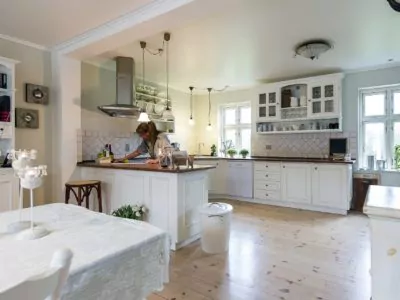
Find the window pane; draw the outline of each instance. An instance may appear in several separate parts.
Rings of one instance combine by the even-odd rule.
[[[240,123],[243,124],[250,124],[251,122],[251,108],[249,107],[240,107]]]
[[[364,115],[367,116],[377,116],[384,115],[385,113],[385,94],[374,94],[372,95],[366,95],[364,98]]]
[[[226,129],[225,132],[225,141],[231,140],[233,144],[233,146],[235,149],[237,145],[236,136],[236,129]]]
[[[251,147],[251,129],[241,129],[240,134],[241,144],[241,148],[239,151],[242,149],[245,149],[249,151],[250,153]]]
[[[232,125],[236,124],[236,109],[234,108],[226,108],[224,111],[225,126],[226,125]]]
[[[393,93],[393,110],[394,114],[400,114],[400,92],[397,92]]]
[[[385,159],[385,155],[386,151],[385,146],[385,125],[382,121],[381,123],[366,123],[364,129],[365,127],[364,142],[365,147],[364,158],[364,162],[367,163],[367,156],[374,155],[376,159]]]

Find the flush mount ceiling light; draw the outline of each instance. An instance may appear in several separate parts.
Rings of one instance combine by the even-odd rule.
[[[295,50],[295,56],[302,56],[309,59],[313,60],[318,59],[321,54],[326,52],[332,48],[332,46],[327,41],[321,40],[311,40],[313,41],[308,41],[297,46]]]
[[[387,0],[389,4],[392,8],[393,9],[398,12],[400,12],[400,0]]]

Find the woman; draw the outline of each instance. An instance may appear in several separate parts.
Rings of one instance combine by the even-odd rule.
[[[148,153],[151,157],[145,162],[151,164],[155,164],[159,162],[157,156],[160,150],[171,147],[170,143],[166,134],[161,132],[157,130],[155,123],[151,121],[147,123],[142,123],[137,127],[136,132],[142,139],[143,141],[135,151],[127,155],[123,158],[116,161],[122,161],[131,159],[136,157],[140,155]]]

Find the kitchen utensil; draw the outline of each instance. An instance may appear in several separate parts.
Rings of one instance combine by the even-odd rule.
[[[156,114],[160,114],[161,115],[164,111],[167,108],[164,105],[160,104],[156,104],[154,107],[154,111]]]
[[[300,106],[302,106],[302,107],[307,105],[307,101],[306,96],[301,96],[300,99]]]
[[[290,100],[291,98],[291,103],[290,101],[291,107],[298,107],[299,103],[298,102],[298,98],[296,97],[291,97]]]
[[[151,102],[147,103],[146,108],[146,112],[151,114],[152,113],[154,112],[154,105],[155,107],[154,103],[149,103]]]
[[[367,158],[367,165],[369,170],[373,170],[375,167],[375,156],[373,155],[368,155]]]

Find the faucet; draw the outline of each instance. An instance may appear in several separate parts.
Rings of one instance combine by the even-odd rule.
[[[201,155],[201,147],[204,147],[204,143],[200,142],[199,144],[198,142],[198,155]]]

